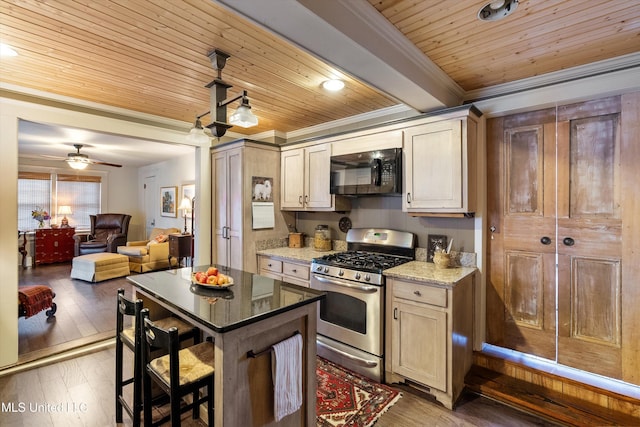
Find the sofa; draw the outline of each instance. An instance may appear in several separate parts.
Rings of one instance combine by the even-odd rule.
[[[104,252],[116,253],[117,247],[126,243],[128,234],[128,229],[131,217],[127,214],[106,213],[102,214],[90,215],[90,220],[91,228],[90,233],[77,233],[73,235],[74,243],[74,256],[78,256],[95,253]]]
[[[144,273],[152,271],[176,266],[179,261],[175,258],[171,258],[171,265],[169,262],[169,245],[168,238],[169,234],[180,233],[180,230],[176,228],[153,228],[150,233],[148,240],[136,241],[128,241],[125,246],[119,246],[117,250],[118,253],[129,257],[129,268],[131,272],[140,273]]]

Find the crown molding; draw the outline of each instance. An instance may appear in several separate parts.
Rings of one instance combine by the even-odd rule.
[[[499,97],[551,86],[592,77],[610,74],[614,72],[626,70],[640,67],[640,52],[634,53],[614,58],[545,74],[512,82],[475,90],[468,91],[464,96],[464,101],[470,103],[492,98]],[[640,71],[637,75],[640,82]]]

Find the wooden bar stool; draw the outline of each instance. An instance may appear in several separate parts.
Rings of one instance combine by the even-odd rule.
[[[143,303],[140,299],[133,301],[124,296],[124,289],[120,288],[117,292],[116,341],[116,378],[115,382],[116,418],[116,423],[122,423],[123,407],[132,419],[134,427],[140,427],[140,413],[143,409],[142,398],[142,378],[143,374],[142,355],[143,350],[142,327],[143,323],[141,315],[143,308]],[[155,321],[166,328],[177,328],[180,342],[193,338],[194,342],[199,342],[199,330],[193,326],[177,318],[169,317]],[[124,378],[123,365],[123,350],[124,346],[130,349],[134,356],[134,371],[132,377]],[[131,405],[123,396],[124,387],[133,383],[133,401]],[[125,328],[125,316],[129,316],[135,319],[132,326]]]
[[[199,408],[201,404],[207,402],[208,425],[213,426],[214,370],[214,345],[210,342],[198,343],[192,346],[180,349],[178,330],[174,328],[165,329],[149,319],[147,309],[143,309],[141,315],[144,326],[143,336],[147,344],[142,352],[143,366],[145,367],[143,379],[144,397],[144,427],[156,426],[165,422],[167,417],[153,423],[151,409],[151,386],[153,381],[169,396],[171,427],[181,426],[181,414],[191,409],[193,419],[199,418]],[[159,348],[165,350],[168,354],[152,359],[150,355],[153,348]],[[181,408],[182,397],[193,394],[193,402]],[[200,390],[203,386],[207,389],[206,396],[200,397]]]

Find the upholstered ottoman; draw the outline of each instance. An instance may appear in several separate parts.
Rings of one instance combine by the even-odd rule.
[[[130,274],[129,265],[129,260],[127,256],[108,252],[102,252],[83,255],[75,257],[72,262],[71,278],[84,280],[90,282],[98,282],[114,278],[126,276]]]

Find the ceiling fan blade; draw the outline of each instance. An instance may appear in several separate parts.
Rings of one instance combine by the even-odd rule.
[[[39,157],[51,159],[56,160],[65,160],[68,158],[66,157],[57,156],[51,155],[40,154]]]
[[[92,164],[101,165],[116,167],[122,167],[122,165],[112,163],[96,161],[91,161]]]

